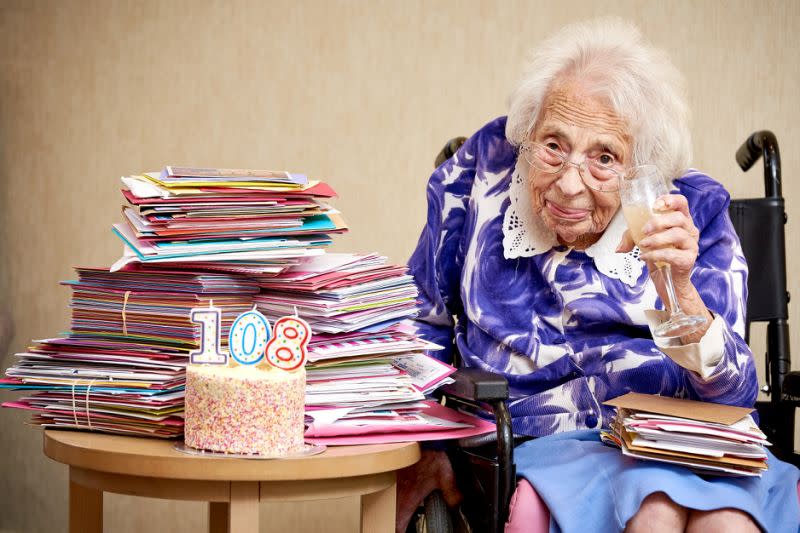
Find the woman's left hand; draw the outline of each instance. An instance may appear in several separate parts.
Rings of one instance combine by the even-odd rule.
[[[658,270],[655,263],[669,263],[676,297],[681,308],[687,314],[704,316],[707,320],[706,325],[698,330],[682,338],[683,343],[698,342],[713,321],[713,317],[691,281],[691,274],[699,253],[699,231],[695,226],[689,211],[687,199],[683,195],[671,194],[659,197],[654,205],[654,211],[660,213],[650,219],[643,228],[644,235],[639,243],[641,258],[646,264],[662,301],[667,301],[663,277],[653,276]],[[617,250],[619,252],[631,251],[634,246],[630,233],[626,231]]]
[[[653,207],[655,214],[643,227],[643,237],[639,243],[642,258],[647,264],[652,275],[656,270],[656,263],[668,263],[670,267],[676,291],[682,292],[691,286],[690,277],[699,252],[699,231],[695,226],[690,214],[687,200],[684,196],[676,194],[668,194],[657,199]],[[630,251],[633,247],[633,242],[627,231],[617,251]]]

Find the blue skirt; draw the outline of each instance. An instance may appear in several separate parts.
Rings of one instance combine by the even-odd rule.
[[[793,465],[780,461],[769,453],[768,468],[760,477],[738,477],[700,476],[683,467],[650,461],[638,460],[624,456],[620,450],[603,444],[596,429],[563,433],[528,441],[514,450],[517,474],[527,479],[539,494],[551,512],[550,532],[620,532],[638,510],[643,500],[650,494],[661,491],[681,506],[698,510],[710,510],[722,508],[735,508],[749,513],[764,531],[771,533],[797,533],[800,529],[800,510],[797,487],[800,471]]]

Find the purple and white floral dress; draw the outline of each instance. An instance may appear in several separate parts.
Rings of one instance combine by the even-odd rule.
[[[744,309],[747,269],[737,237],[728,215],[729,195],[721,185],[702,173],[691,172],[673,182],[676,188],[687,198],[694,221],[701,233],[699,256],[691,279],[716,319],[697,346],[671,348],[692,370],[679,366],[655,345],[648,324],[648,309],[664,308],[636,251],[622,255],[614,252],[626,227],[620,211],[599,241],[585,251],[559,246],[554,236],[531,211],[523,176],[527,169],[504,134],[505,118],[500,118],[488,124],[464,144],[457,154],[434,172],[428,184],[428,220],[409,265],[420,291],[421,309],[416,325],[425,338],[460,352],[465,364],[499,373],[509,380],[511,400],[509,404],[515,432],[538,436],[569,430],[607,426],[613,415],[601,402],[632,391],[690,398],[744,406],[752,405],[757,395],[757,380],[750,349],[744,341]],[[431,354],[449,359],[450,350]]]
[[[504,376],[510,384],[509,407],[515,433],[542,436],[574,430],[608,427],[614,412],[602,402],[632,391],[752,407],[757,395],[757,379],[751,352],[744,340],[747,266],[728,214],[729,194],[717,181],[693,170],[673,182],[674,189],[687,198],[695,226],[700,230],[699,253],[691,279],[715,319],[698,344],[656,346],[650,328],[663,317],[663,305],[636,250],[623,254],[614,252],[626,227],[620,211],[614,218],[599,241],[584,251],[558,245],[555,236],[531,210],[526,182],[527,164],[506,138],[504,116],[485,125],[431,176],[427,189],[428,209],[427,222],[408,265],[420,290],[421,309],[415,324],[426,338],[447,348],[430,354],[447,361],[457,349],[466,366],[486,369]],[[518,454],[518,466],[528,463]]]

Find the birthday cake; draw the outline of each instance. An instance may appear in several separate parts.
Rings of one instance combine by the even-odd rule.
[[[200,349],[190,354],[191,362],[186,373],[184,444],[197,449],[239,454],[257,454],[267,457],[277,457],[299,452],[303,447],[306,372],[304,366],[307,357],[306,346],[311,336],[311,327],[299,317],[283,317],[277,320],[272,329],[266,318],[254,309],[238,316],[231,327],[228,341],[229,355],[219,350],[221,314],[211,303],[208,308],[192,309],[192,321],[202,325]]]
[[[186,379],[185,420],[185,444],[198,449],[240,454],[258,454],[266,456],[280,456],[298,452],[303,449],[304,417],[304,405],[306,374],[304,367],[289,372],[269,366],[188,365]]]

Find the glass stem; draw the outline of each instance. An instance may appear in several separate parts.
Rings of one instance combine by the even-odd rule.
[[[678,315],[682,315],[683,313],[678,302],[673,283],[670,266],[671,265],[668,264],[658,267],[663,276],[669,302],[671,316]]]

